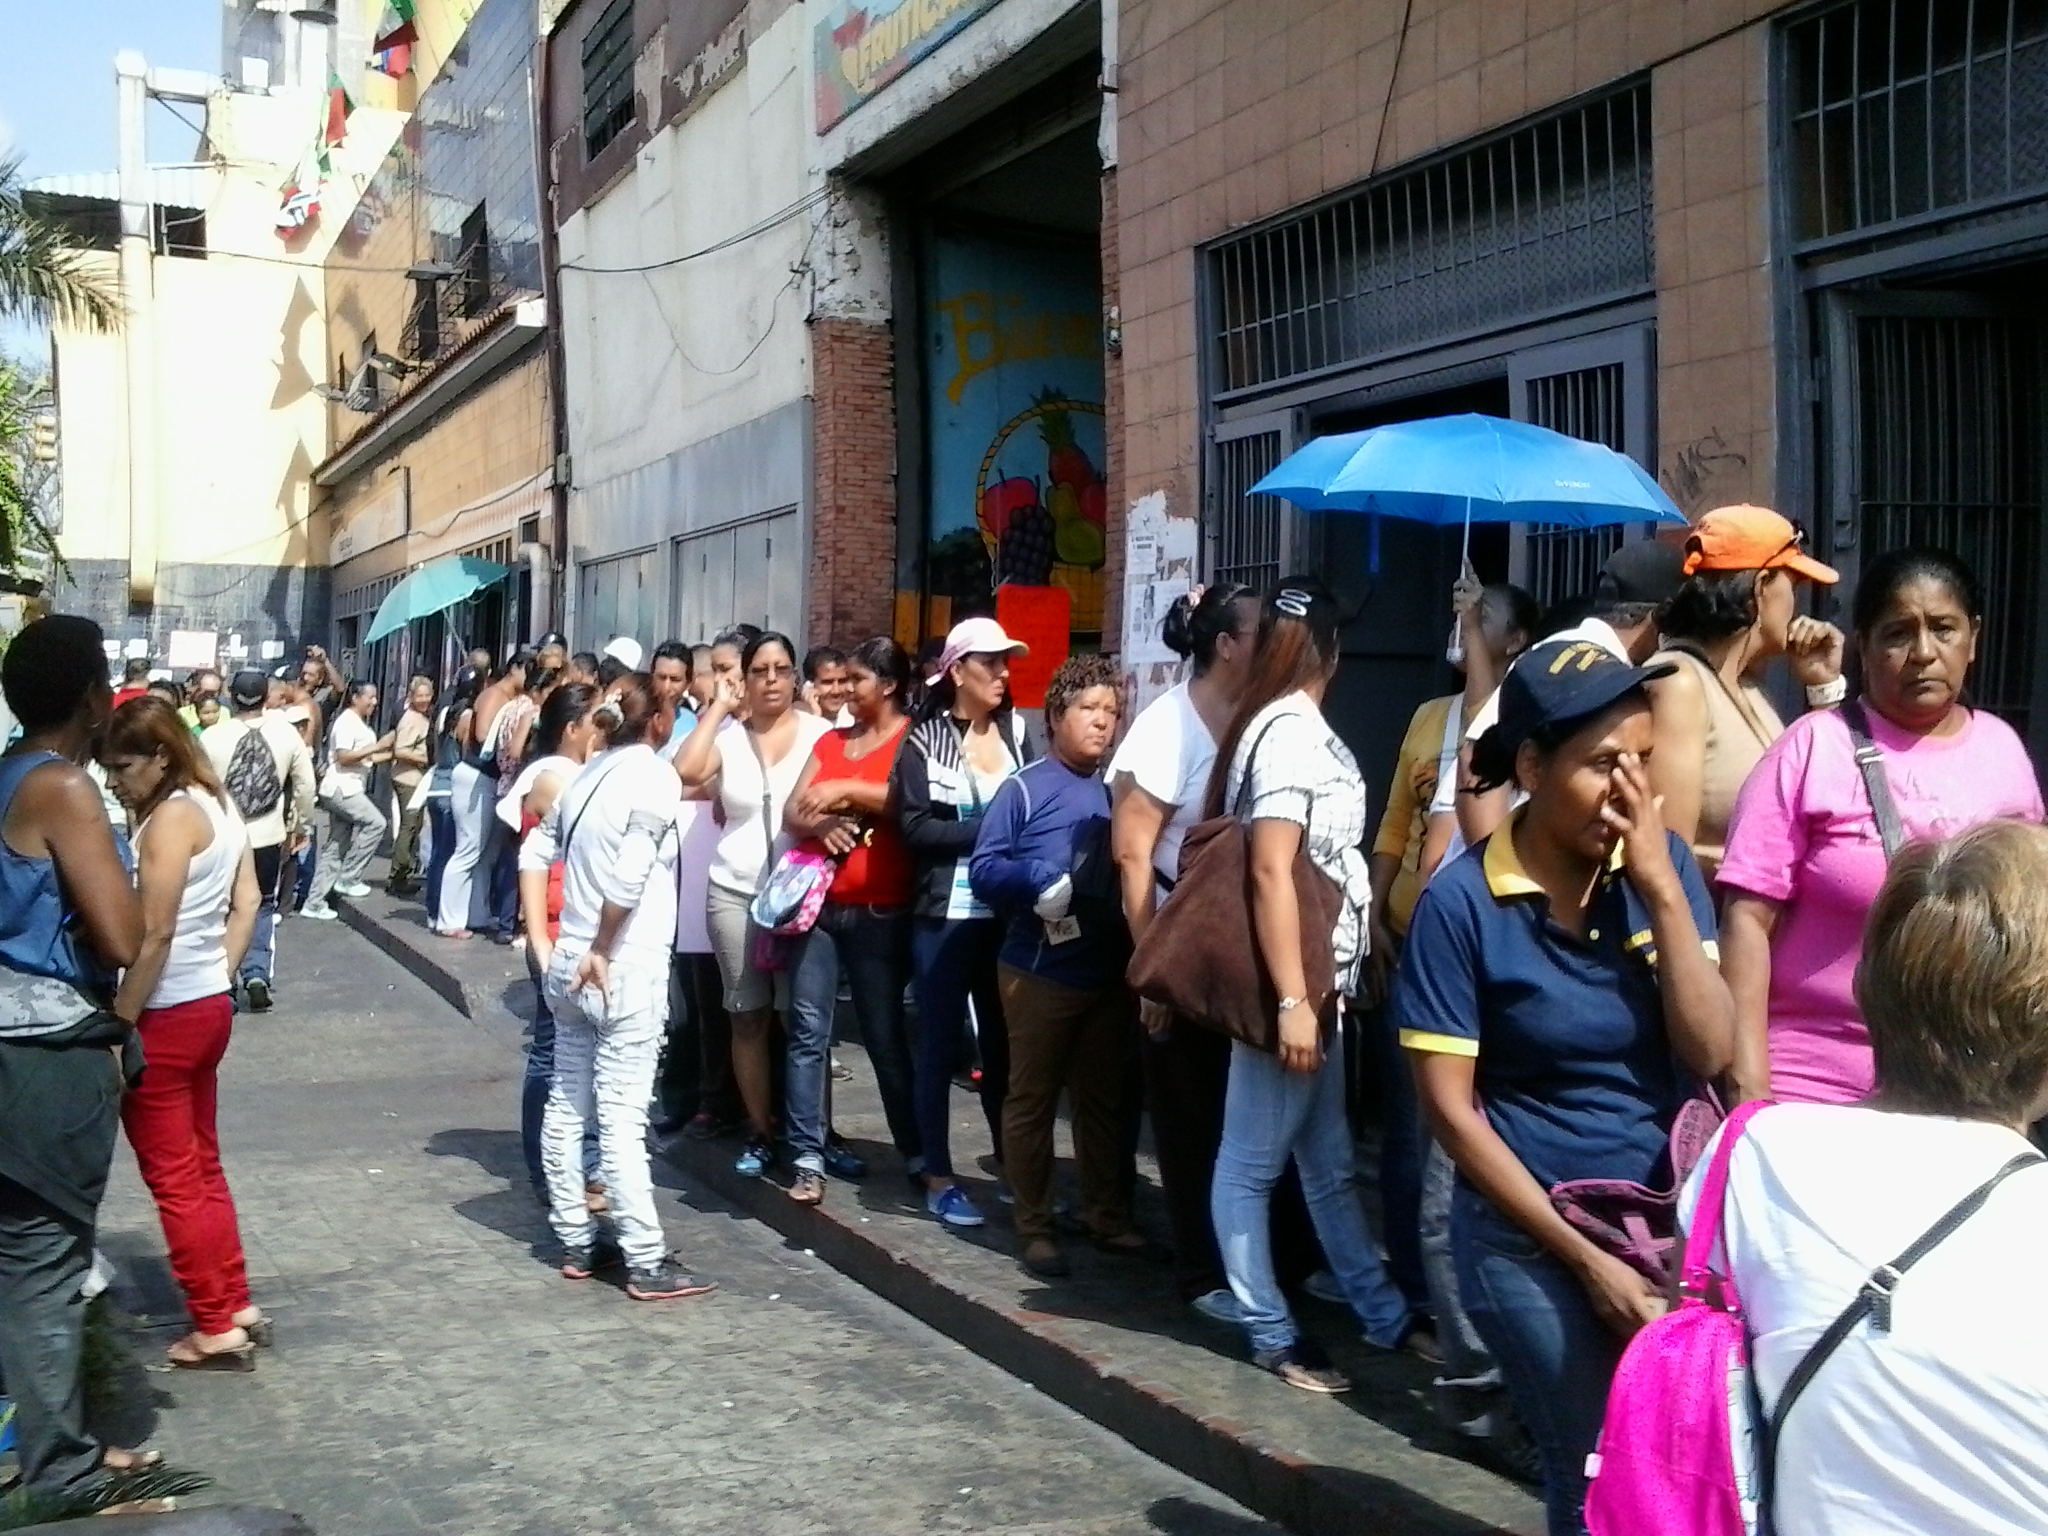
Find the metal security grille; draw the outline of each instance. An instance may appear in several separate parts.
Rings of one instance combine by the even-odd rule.
[[[1420,168],[1383,177],[1349,197],[1221,244],[1208,257],[1218,325],[1213,345],[1220,393],[1257,387],[1509,321],[1647,291],[1654,283],[1649,89],[1640,83]]]
[[[1210,579],[1220,582],[1237,582],[1262,591],[1279,579],[1286,548],[1286,526],[1292,509],[1276,497],[1246,495],[1247,489],[1280,463],[1282,456],[1282,433],[1270,430],[1216,443],[1215,514],[1211,521]]]
[[[635,109],[633,72],[634,54],[634,0],[614,0],[584,40],[581,52],[584,150],[586,158],[594,157],[633,121]]]
[[[1562,373],[1533,377],[1525,380],[1522,418],[1574,437],[1601,443],[1618,451],[1626,449],[1624,369],[1619,362]],[[1623,540],[1622,526],[1584,530],[1533,527],[1526,533],[1528,590],[1546,607],[1591,592],[1604,562]]]
[[[1969,213],[2048,186],[2048,0],[1851,0],[1792,23],[1786,30],[1797,239],[1811,241],[1938,213]]]
[[[1865,315],[1856,320],[1859,444],[1857,508],[1863,565],[1886,550],[1922,544],[1951,551],[1975,569],[1986,593],[1986,614],[1971,686],[1976,701],[2005,717],[2023,736],[2028,731],[2039,637],[2041,518],[2044,492],[2040,416],[2040,331],[2034,325],[2005,319]]]

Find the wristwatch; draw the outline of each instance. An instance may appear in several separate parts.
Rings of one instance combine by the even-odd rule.
[[[1805,686],[1805,696],[1810,707],[1822,708],[1843,703],[1848,693],[1847,679],[1839,675],[1824,683]]]
[[[1288,996],[1280,999],[1277,1012],[1282,1015],[1297,1007],[1307,1006],[1307,1000],[1304,998]]]

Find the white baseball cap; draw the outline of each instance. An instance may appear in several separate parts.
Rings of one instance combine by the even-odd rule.
[[[946,676],[951,667],[967,656],[1000,654],[1027,655],[1030,648],[1022,642],[1012,639],[994,618],[982,616],[962,620],[949,632],[943,651],[926,681],[928,685],[936,685]]]
[[[642,668],[644,649],[638,641],[630,637],[620,636],[612,639],[603,647],[602,654],[618,661],[630,671],[637,672]]]

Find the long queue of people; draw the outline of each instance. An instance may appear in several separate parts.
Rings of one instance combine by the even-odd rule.
[[[832,1129],[833,1019],[849,999],[897,1157],[934,1221],[969,1230],[990,1219],[953,1160],[951,1097],[963,1079],[978,1093],[1024,1271],[1059,1283],[1073,1236],[1124,1260],[1170,1257],[1135,1220],[1136,1153],[1148,1118],[1182,1297],[1203,1317],[1241,1330],[1257,1366],[1310,1393],[1350,1386],[1293,1314],[1295,1289],[1346,1304],[1369,1344],[1438,1364],[1438,1410],[1542,1482],[1553,1536],[1581,1532],[1611,1385],[1629,1340],[1657,1318],[1723,1110],[1767,1100],[1730,1149],[1714,1267],[1748,1299],[1760,1395],[1777,1396],[1845,1302],[1883,1276],[1886,1325],[1840,1347],[1774,1443],[1781,1529],[2023,1531],[2048,1523],[2048,1342],[2021,1328],[2043,1187],[2015,1177],[1903,1284],[1888,1263],[2048,1114],[2048,1027],[2040,1002],[2048,844],[2034,768],[2011,728],[1965,701],[1985,604],[1972,571],[1935,549],[1882,555],[1859,580],[1848,634],[1799,613],[1798,586],[1835,581],[1777,513],[1742,506],[1707,513],[1683,545],[1625,544],[1579,613],[1545,618],[1513,587],[1458,584],[1460,690],[1416,712],[1374,834],[1360,766],[1323,711],[1343,648],[1340,604],[1311,577],[1194,593],[1166,619],[1188,678],[1127,721],[1120,672],[1100,656],[1064,662],[1029,724],[1007,687],[1018,645],[993,619],[966,619],[916,665],[887,637],[808,654],[761,630],[572,657],[556,637],[493,676],[482,656],[442,695],[415,679],[404,720],[380,736],[374,689],[337,683],[318,798],[330,816],[307,913],[361,880],[388,820],[366,787],[379,762],[404,769],[394,890],[422,881],[436,932],[524,944],[539,1003],[522,1096],[528,1167],[573,1281],[620,1260],[629,1298],[672,1301],[715,1289],[672,1249],[653,1204],[649,1131],[736,1139],[735,1167],[814,1205],[868,1168]],[[111,701],[89,622],[49,618],[17,636],[0,674],[24,733],[0,777],[0,1373],[17,1399],[25,1478],[56,1491],[130,1474],[150,1460],[85,1436],[77,1377],[93,1218],[120,1121],[156,1198],[194,1327],[168,1354],[179,1368],[250,1369],[271,1328],[249,1291],[211,1112],[239,977],[284,883],[267,871],[307,829],[301,777],[252,680],[201,738],[164,700]],[[1251,947],[1272,1014],[1252,1030],[1204,1028],[1171,988],[1132,991],[1132,954],[1172,942]],[[1183,852],[1234,820],[1245,874],[1216,932],[1191,932]],[[1379,1240],[1357,1187],[1348,1054],[1380,1091]],[[1061,1218],[1052,1149],[1061,1098],[1070,1103],[1078,1204]],[[1764,681],[1781,657],[1809,707],[1786,725]],[[92,758],[124,808],[132,856],[78,764]]]

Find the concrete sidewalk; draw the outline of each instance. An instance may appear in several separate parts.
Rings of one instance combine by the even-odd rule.
[[[1016,1265],[1009,1216],[986,1175],[962,1180],[990,1220],[978,1233],[958,1234],[929,1219],[889,1140],[863,1052],[849,1043],[837,1051],[854,1078],[834,1085],[834,1124],[871,1167],[860,1185],[834,1181],[822,1208],[799,1207],[785,1195],[786,1169],[767,1179],[744,1179],[731,1171],[736,1143],[675,1138],[662,1151],[673,1167],[911,1314],[1161,1460],[1305,1536],[1346,1536],[1365,1531],[1441,1536],[1541,1530],[1541,1505],[1529,1490],[1486,1469],[1428,1410],[1428,1368],[1366,1346],[1347,1310],[1308,1300],[1297,1302],[1304,1328],[1328,1348],[1357,1385],[1348,1396],[1317,1399],[1252,1368],[1241,1333],[1208,1322],[1181,1303],[1165,1268],[1098,1254],[1081,1241],[1068,1245],[1075,1274],[1053,1285],[1025,1276]],[[469,1016],[481,1021],[531,1010],[523,956],[481,940],[446,942],[427,933],[418,904],[389,899],[379,892],[356,902],[336,902],[347,922]],[[963,1170],[985,1170],[990,1145],[977,1101],[964,1092],[955,1095],[954,1158]],[[1165,1233],[1153,1166],[1141,1157],[1139,1215],[1149,1231]],[[1064,1168],[1072,1151],[1062,1124],[1059,1150]]]

